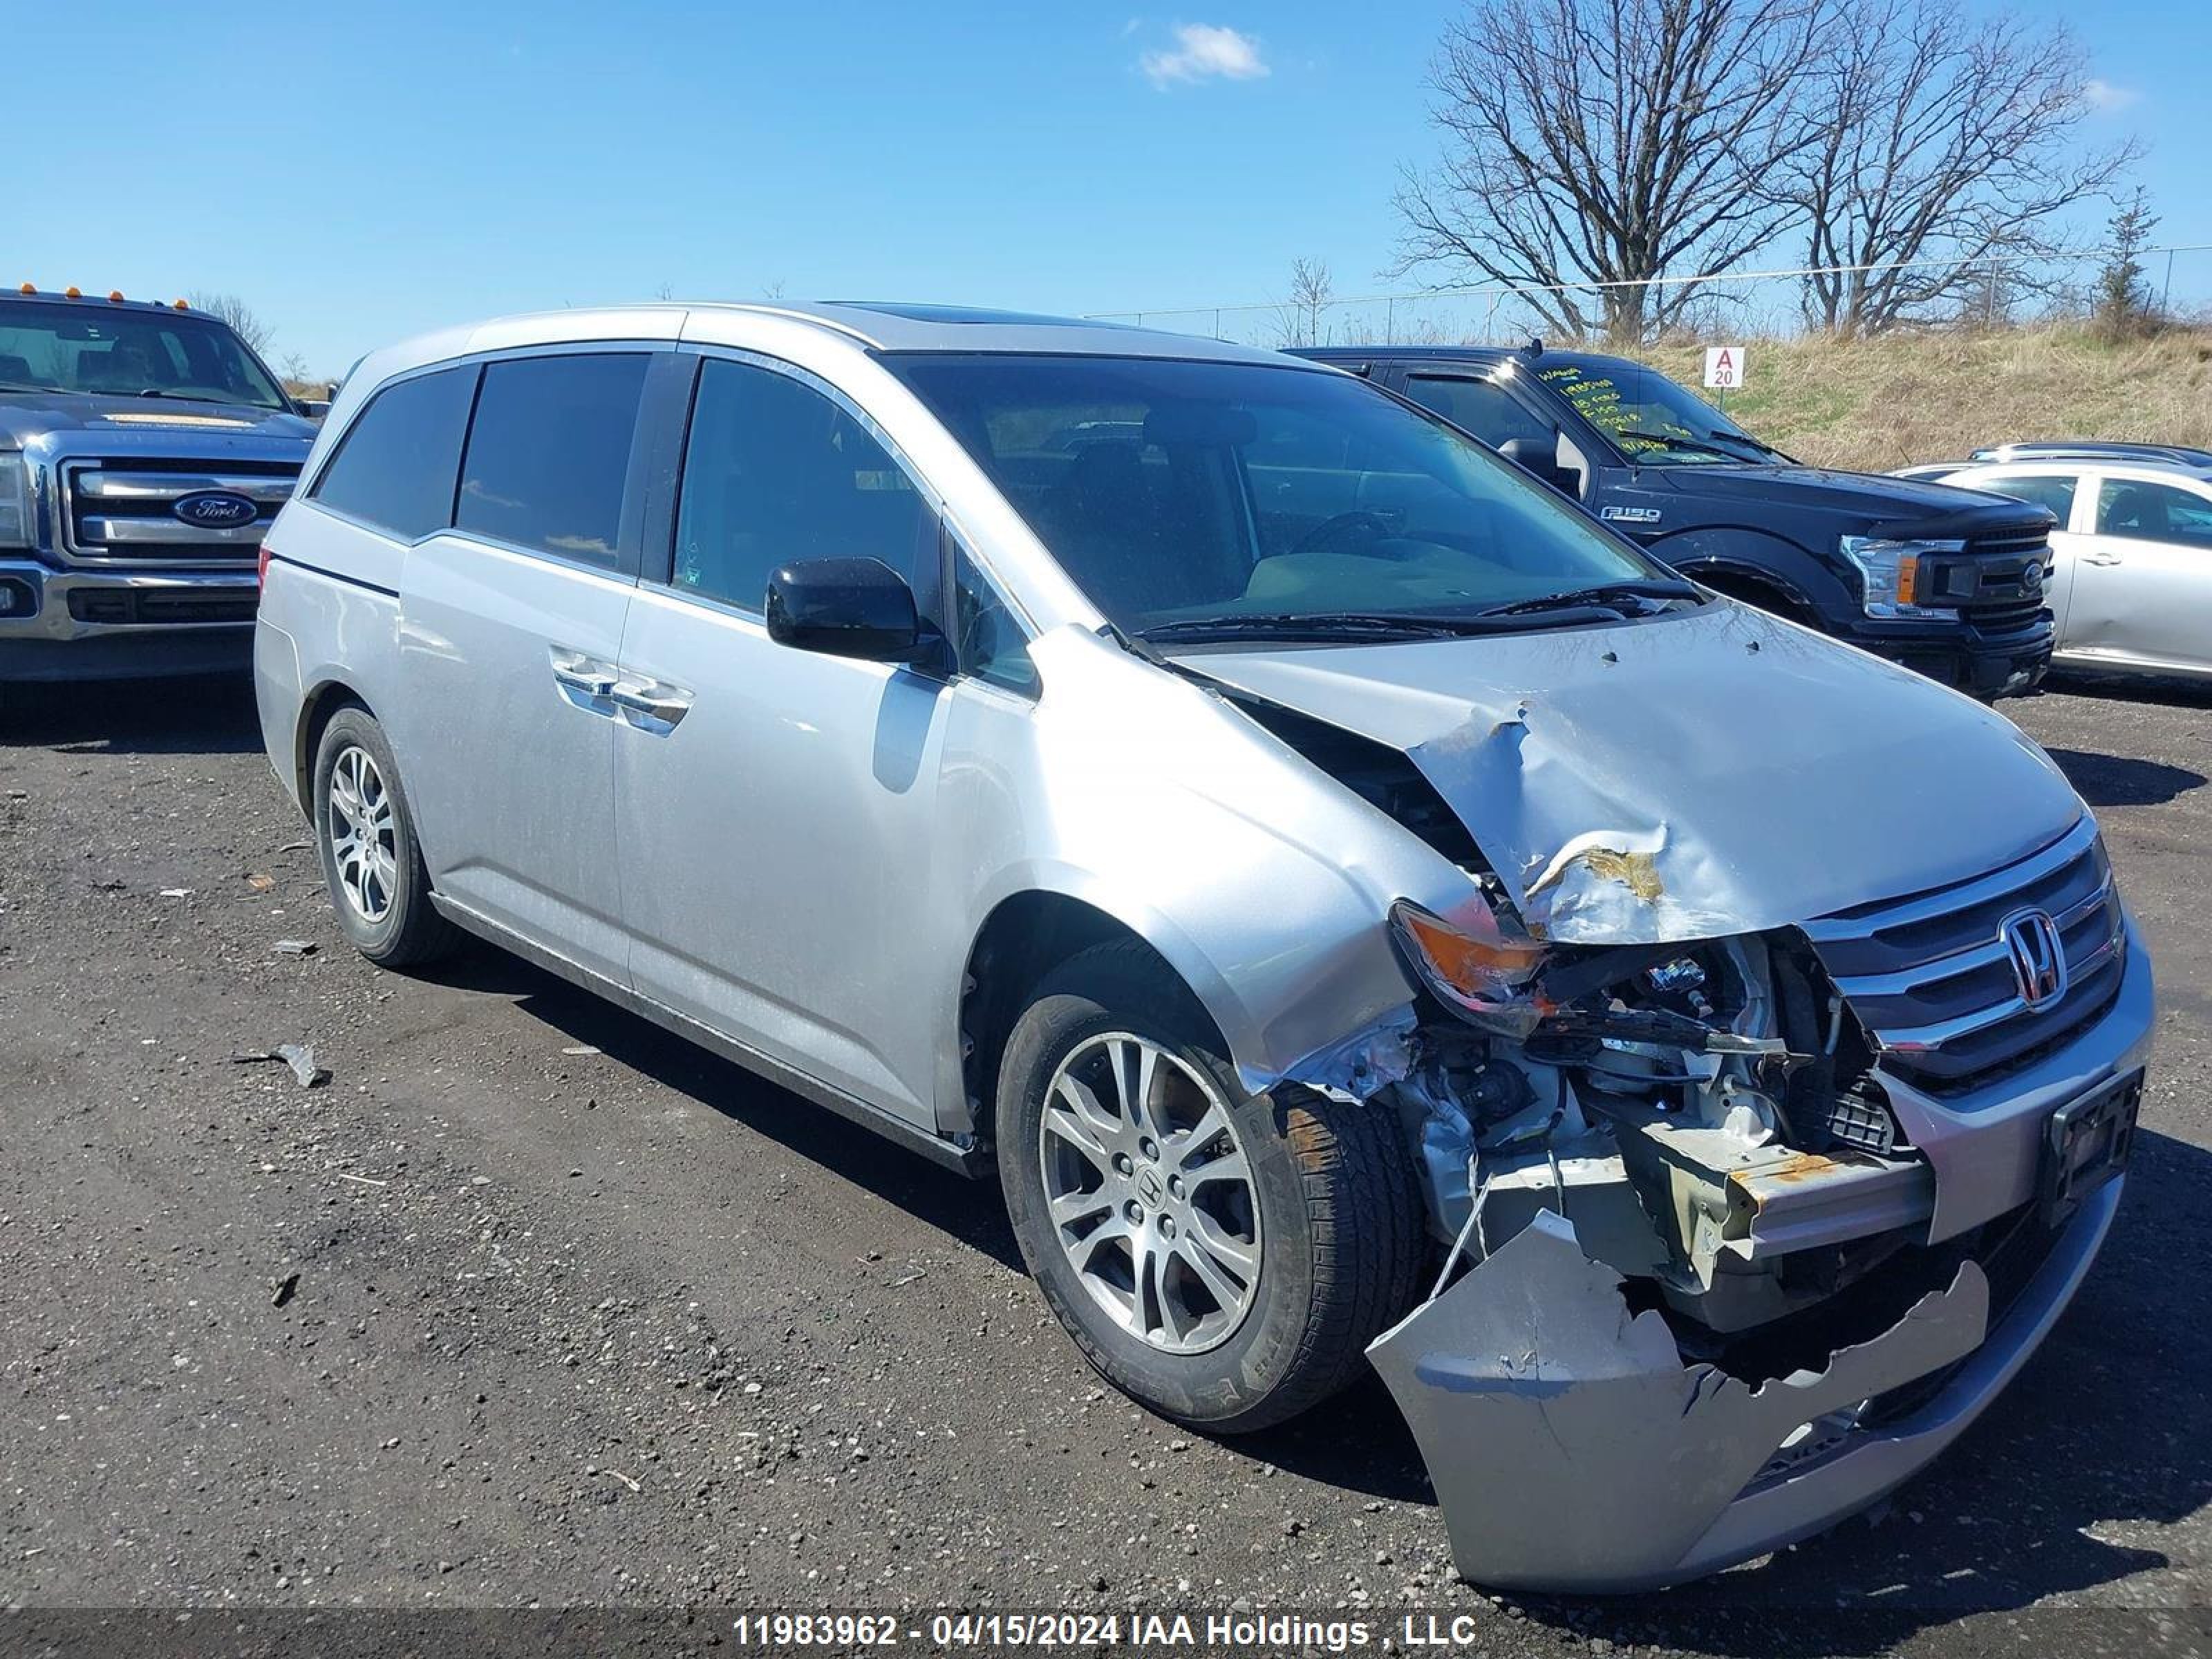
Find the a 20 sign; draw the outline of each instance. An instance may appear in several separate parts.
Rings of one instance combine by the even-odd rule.
[[[1706,388],[1722,390],[1736,389],[1743,386],[1747,365],[1746,349],[1739,345],[1723,345],[1707,348],[1705,354],[1704,385]]]

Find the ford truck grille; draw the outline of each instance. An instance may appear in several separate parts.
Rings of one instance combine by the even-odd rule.
[[[2063,1042],[2108,1007],[2118,992],[2124,959],[2123,918],[2106,856],[2093,820],[2085,817],[2075,829],[2041,851],[1986,877],[1929,893],[1854,908],[1810,924],[1804,930],[1839,992],[1883,1053],[1885,1068],[1930,1093],[1955,1096],[1989,1083]],[[2063,987],[2031,1007],[2002,929],[2008,920],[2039,910],[2055,922],[2063,962]]]
[[[268,526],[291,494],[301,469],[297,462],[229,460],[216,462],[132,458],[70,461],[61,469],[65,534],[62,552],[66,560],[103,563],[253,563]],[[185,523],[175,515],[174,504],[183,498],[212,490],[243,496],[258,508],[253,520],[222,528]]]

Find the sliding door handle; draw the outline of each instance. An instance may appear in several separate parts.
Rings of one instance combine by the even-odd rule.
[[[556,684],[593,698],[608,698],[615,692],[618,681],[612,672],[556,661],[551,670]]]
[[[632,681],[617,684],[608,694],[611,702],[622,709],[672,727],[682,720],[692,706],[691,695],[672,688],[656,686],[650,690]]]

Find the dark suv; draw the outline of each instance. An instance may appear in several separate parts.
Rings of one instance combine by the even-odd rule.
[[[1384,347],[1311,349],[1297,354],[1358,373],[1443,416],[1577,498],[1601,520],[1702,583],[1901,663],[1984,699],[2028,691],[2045,677],[2052,648],[2052,620],[2043,599],[2053,520],[2039,507],[1951,487],[1803,466],[1736,426],[1720,410],[1659,372],[1626,359],[1532,346],[1522,349]]]

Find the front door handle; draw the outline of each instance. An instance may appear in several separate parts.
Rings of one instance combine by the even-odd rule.
[[[2118,556],[2108,554],[2094,554],[2085,556],[2085,562],[2101,567],[2110,567],[2118,566],[2124,562]]]
[[[678,689],[654,684],[651,686],[635,682],[623,682],[614,684],[607,696],[617,708],[672,728],[681,721],[692,706],[692,696]]]

